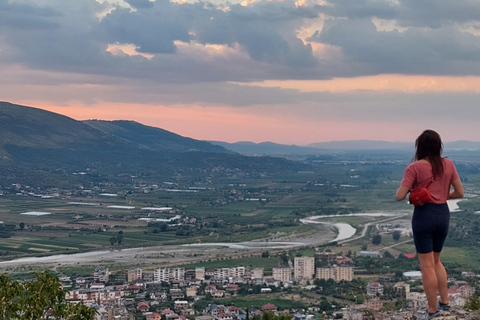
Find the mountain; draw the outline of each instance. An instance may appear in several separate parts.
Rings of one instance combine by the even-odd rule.
[[[307,146],[314,148],[319,149],[336,150],[405,150],[412,149],[414,145],[412,142],[393,142],[374,140],[348,140],[344,141],[337,141],[323,142],[313,143]]]
[[[315,148],[309,147],[304,147],[293,145],[286,145],[269,142],[256,143],[244,141],[244,142],[229,143],[218,141],[210,141],[211,143],[225,148],[232,151],[243,154],[252,155],[294,155],[317,154],[319,150]]]
[[[302,164],[272,157],[247,157],[210,143],[181,136],[162,129],[143,125],[132,121],[102,121],[98,120],[78,121],[62,115],[31,107],[17,105],[6,102],[0,102],[0,175],[3,179],[0,184],[25,183],[32,185],[48,185],[71,184],[80,179],[119,181],[130,181],[132,175],[166,179],[179,174],[194,176],[201,176],[210,170],[221,168],[233,170],[248,170],[252,173],[257,171],[282,172],[302,168]],[[89,173],[88,177],[73,174],[80,171]]]
[[[152,150],[172,151],[177,152],[198,151],[224,153],[231,152],[224,148],[207,142],[184,137],[173,133],[163,129],[143,125],[137,122],[120,120],[115,121],[85,120],[84,123],[107,134],[121,139],[127,142],[135,144],[140,147]]]
[[[245,141],[233,143],[222,142],[218,141],[209,141],[212,143],[223,147],[229,150],[246,155],[269,155],[273,156],[304,155],[315,155],[328,153],[349,152],[359,152],[363,153],[380,152],[388,154],[392,154],[392,152],[413,154],[415,147],[413,142],[395,142],[371,140],[351,140],[349,141],[334,141],[313,143],[306,146],[288,145],[266,142],[257,143]],[[480,142],[472,141],[456,141],[444,143],[444,148],[446,152],[457,152],[480,151]]]

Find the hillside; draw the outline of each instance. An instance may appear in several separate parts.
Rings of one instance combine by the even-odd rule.
[[[168,150],[177,152],[194,151],[199,151],[225,153],[229,152],[224,148],[210,143],[189,138],[178,135],[163,129],[144,125],[133,121],[126,121],[122,120],[114,121],[88,120],[83,122],[105,133],[119,138],[150,150]]]
[[[265,157],[261,158],[244,156],[207,142],[184,137],[161,129],[147,126],[131,121],[102,121],[98,120],[78,121],[62,115],[31,107],[17,105],[6,102],[0,102],[0,172],[3,184],[22,183],[39,186],[53,186],[74,184],[79,182],[112,181],[129,181],[131,175],[168,179],[180,172],[191,177],[204,175],[204,171],[219,167],[231,170],[238,170],[280,172],[300,169],[303,165],[283,159]],[[89,177],[74,175],[79,171],[89,171]]]

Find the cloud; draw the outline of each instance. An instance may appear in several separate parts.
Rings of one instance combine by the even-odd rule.
[[[363,19],[359,20],[327,20],[322,32],[315,32],[308,40],[339,47],[344,55],[346,55],[353,68],[355,62],[360,63],[355,72],[359,74],[366,72],[370,74],[392,73],[411,74],[428,74],[437,75],[444,74],[457,75],[480,74],[480,68],[480,37],[466,32],[461,32],[450,26],[437,29],[420,29],[412,28],[402,32],[397,30],[389,31],[378,31],[376,25],[370,20]]]
[[[0,41],[17,54],[0,56],[0,63],[14,63],[38,69],[90,74],[113,79],[147,79],[161,83],[167,82],[188,83],[236,81],[257,81],[265,79],[325,79],[335,77],[352,77],[388,73],[413,74],[480,75],[480,39],[475,28],[480,14],[480,5],[475,1],[461,0],[453,4],[448,0],[427,1],[431,6],[423,5],[423,1],[338,0],[317,4],[304,2],[300,5],[291,0],[277,1],[256,1],[246,5],[226,3],[131,0],[125,5],[102,3],[91,0],[76,1],[66,5],[64,1],[12,2],[0,0],[0,27],[6,31]],[[112,46],[131,46],[137,54],[128,53],[120,50],[106,51]],[[379,28],[379,19],[391,27],[387,31]],[[311,34],[307,38],[300,34]]]
[[[154,4],[155,3],[149,0],[126,0],[126,1],[131,7],[136,8],[149,8],[153,7]]]
[[[463,24],[473,22],[478,22],[480,19],[480,3],[475,0],[462,0],[458,1],[442,0],[426,0],[422,1],[410,0],[399,0],[395,1],[383,0],[326,0],[326,2],[322,7],[322,12],[331,17],[337,18],[360,19],[371,19],[376,18],[380,19],[393,20],[400,26],[407,27],[419,27],[438,28],[446,25],[455,24]]]

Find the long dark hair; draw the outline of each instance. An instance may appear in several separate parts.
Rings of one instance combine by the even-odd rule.
[[[441,140],[440,135],[436,132],[432,130],[426,130],[416,139],[415,143],[416,151],[415,156],[415,160],[426,159],[431,163],[432,167],[432,172],[435,177],[441,176],[444,172],[443,157],[442,159],[443,144]]]

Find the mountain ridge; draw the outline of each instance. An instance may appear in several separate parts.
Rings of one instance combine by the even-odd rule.
[[[249,141],[242,141],[231,143],[216,141],[210,141],[211,143],[216,144],[232,151],[243,154],[252,155],[311,155],[328,152],[365,151],[388,151],[409,152],[413,153],[415,147],[413,142],[394,142],[378,140],[347,140],[343,141],[333,141],[312,143],[305,146],[291,145],[268,142],[270,141],[257,143]],[[446,151],[471,150],[480,150],[480,142],[465,140],[457,140],[459,141],[447,142],[443,144]]]
[[[130,176],[140,176],[150,177],[154,180],[163,179],[170,179],[180,174],[200,177],[213,170],[247,170],[251,173],[263,171],[278,172],[289,170],[297,170],[305,165],[274,157],[250,157],[236,153],[211,143],[181,136],[159,128],[145,126],[137,122],[126,120],[107,121],[99,120],[78,121],[65,116],[37,108],[17,105],[6,102],[0,102],[0,174],[4,178],[2,182],[7,184],[16,183],[27,183],[31,185],[57,185],[61,183],[69,184],[76,183],[82,178],[84,182],[113,180],[131,182]],[[71,176],[78,171],[87,171],[92,174],[88,177]]]

